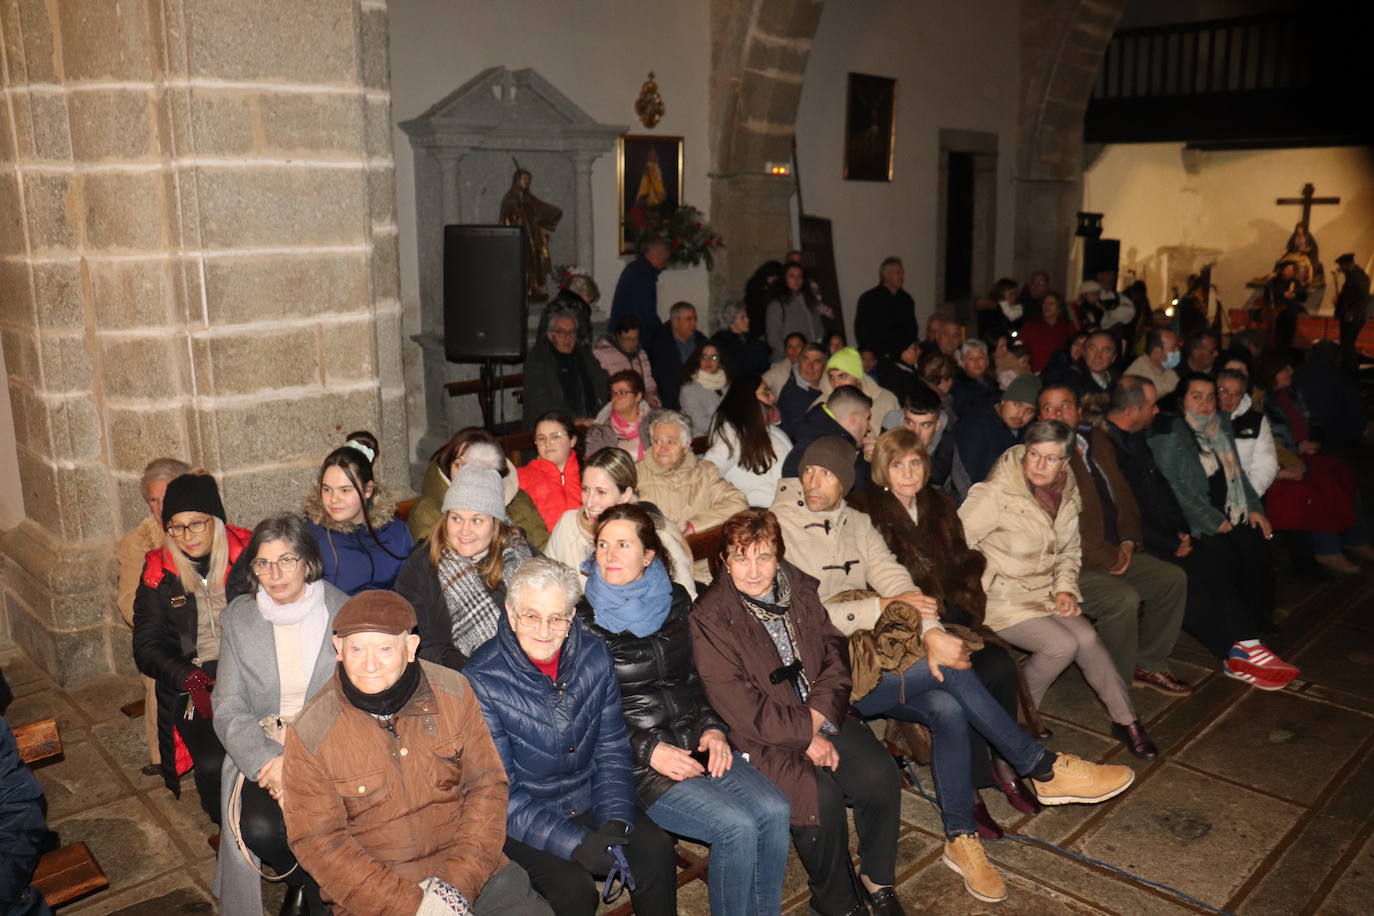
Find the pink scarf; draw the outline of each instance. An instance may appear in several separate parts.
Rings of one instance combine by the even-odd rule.
[[[643,443],[640,434],[640,421],[632,423],[621,418],[615,411],[611,411],[609,419],[611,427],[626,450],[630,451],[628,446],[630,442],[634,443],[636,452],[635,456],[636,462],[644,457]]]

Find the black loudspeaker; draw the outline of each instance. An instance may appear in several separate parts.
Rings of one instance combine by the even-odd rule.
[[[523,362],[527,351],[526,246],[523,228],[488,225],[449,225],[444,228],[443,289],[444,309],[444,331],[446,358],[452,362]]]
[[[1103,271],[1119,271],[1120,241],[1115,239],[1084,238],[1083,280],[1095,279],[1097,273]]]

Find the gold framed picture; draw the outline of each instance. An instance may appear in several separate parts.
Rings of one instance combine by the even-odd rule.
[[[667,215],[676,210],[683,203],[683,161],[684,139],[680,136],[625,135],[620,138],[617,162],[620,228],[620,254],[635,254],[633,226],[648,225],[658,214]]]
[[[896,79],[857,73],[848,73],[848,81],[844,155],[844,178],[848,180],[891,182],[893,175],[893,156],[895,145],[895,103]]]

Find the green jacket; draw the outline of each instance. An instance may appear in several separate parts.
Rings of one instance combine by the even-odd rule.
[[[1201,464],[1200,451],[1194,432],[1181,416],[1169,420],[1166,428],[1150,437],[1148,442],[1160,471],[1169,482],[1187,519],[1193,538],[1214,534],[1227,519],[1224,513],[1210,503],[1208,481]],[[1255,513],[1264,511],[1261,500],[1241,470],[1248,512]],[[1234,447],[1235,442],[1229,418],[1223,412],[1220,416],[1222,428]]]
[[[427,538],[442,514],[442,504],[450,482],[432,460],[427,468],[420,492],[407,520],[408,527],[415,541]],[[542,552],[549,538],[549,531],[531,497],[518,486],[518,479],[513,467],[508,467],[503,482],[507,504],[507,511],[512,523],[523,530],[527,543]]]

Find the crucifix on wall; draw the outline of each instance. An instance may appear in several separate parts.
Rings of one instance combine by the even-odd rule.
[[[1310,230],[1310,212],[1313,205],[1334,205],[1340,203],[1340,197],[1314,197],[1315,186],[1309,182],[1303,185],[1300,197],[1276,198],[1276,205],[1300,205],[1302,209],[1302,218],[1295,226],[1279,262],[1292,262],[1295,266],[1296,280],[1305,286],[1324,286],[1324,270],[1320,261],[1317,243]]]

